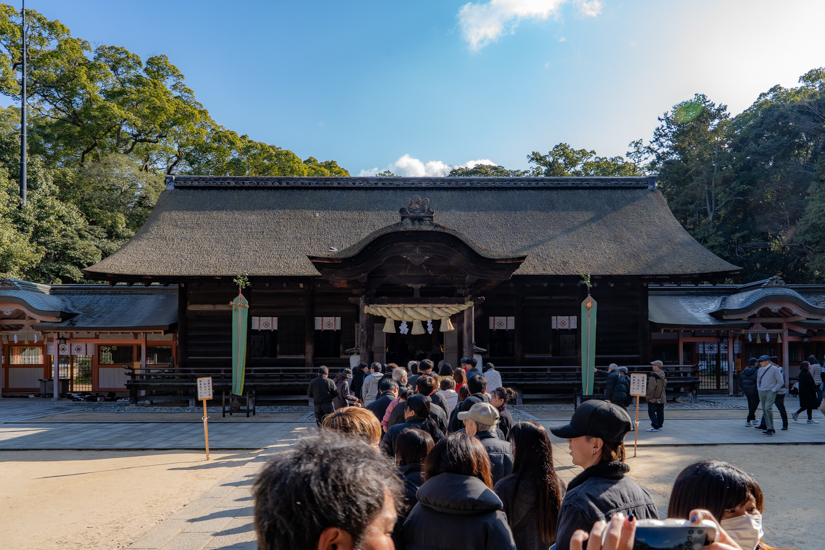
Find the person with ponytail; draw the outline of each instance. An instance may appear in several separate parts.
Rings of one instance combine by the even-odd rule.
[[[511,403],[513,399],[517,395],[515,390],[499,386],[490,392],[491,403],[499,412],[499,422],[498,427],[502,434],[504,440],[509,440],[509,433],[513,426],[513,419],[509,410],[507,410],[507,403]]]
[[[431,403],[431,399],[427,396],[415,394],[410,396],[405,403],[404,416],[404,421],[391,427],[384,435],[381,444],[381,448],[389,457],[395,457],[396,453],[397,440],[399,436],[405,429],[412,428],[420,429],[428,433],[436,444],[444,437],[444,433],[437,427],[436,423],[430,415]]]
[[[503,502],[505,512],[518,550],[547,550],[555,541],[559,513],[565,490],[565,484],[556,473],[553,466],[552,444],[548,434],[544,427],[534,422],[520,422],[511,429],[509,439],[515,450],[513,473],[496,483],[494,489]]]

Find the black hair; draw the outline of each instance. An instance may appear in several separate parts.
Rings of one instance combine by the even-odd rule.
[[[487,382],[485,378],[481,375],[475,374],[467,381],[467,385],[471,394],[482,393],[486,391]]]
[[[399,393],[398,397],[399,401],[406,401],[411,394],[409,389],[404,389],[399,392]]]
[[[424,465],[424,476],[426,481],[442,473],[450,473],[479,478],[491,489],[493,489],[490,460],[484,447],[478,439],[463,432],[458,432],[447,437],[438,442],[426,457]]]
[[[323,430],[316,435],[300,439],[292,449],[276,453],[257,479],[253,488],[254,504],[254,520],[259,549],[264,550],[314,550],[323,531],[331,527],[339,528],[351,536],[356,547],[362,544],[367,529],[383,509],[388,489],[398,507],[402,503],[401,486],[394,464],[363,441],[331,430]]]
[[[425,431],[415,428],[405,428],[399,435],[396,441],[396,446],[395,457],[398,466],[403,466],[408,464],[423,463],[427,455],[434,446],[433,438]]]
[[[503,400],[505,404],[509,403],[517,394],[517,392],[511,388],[499,387],[492,391],[497,395],[499,399]]]
[[[800,364],[800,369],[802,370],[809,371],[810,369],[810,362],[808,361],[802,361]]]
[[[683,469],[677,477],[672,490],[668,508],[667,518],[688,519],[688,514],[695,509],[704,509],[709,511],[720,522],[725,511],[735,508],[753,498],[760,513],[763,509],[764,497],[761,489],[756,481],[744,471],[729,463],[712,460],[705,460],[693,464]]]
[[[538,496],[537,511],[539,533],[545,545],[551,545],[555,542],[559,512],[563,497],[562,482],[556,473],[553,466],[552,443],[545,428],[535,422],[519,422],[510,430],[509,439],[515,447],[515,454],[512,473],[517,476],[517,489],[523,483],[533,485]],[[515,528],[514,518],[508,518],[511,528]]]
[[[474,369],[477,365],[477,361],[475,358],[471,357],[463,357],[460,361],[461,364],[468,364],[472,366]]]
[[[361,362],[360,364],[359,362],[358,369],[360,370],[365,368],[369,368],[369,366],[367,363]]]
[[[432,438],[436,442],[440,440],[443,435],[430,415],[431,405],[431,397],[419,394],[410,394],[405,404],[405,410],[411,410],[415,417],[424,419],[423,425],[421,429],[425,430]]]
[[[416,382],[416,388],[419,394],[423,395],[428,396],[435,390],[435,383],[432,377],[424,375],[420,375]]]
[[[393,379],[391,375],[384,375],[381,380],[379,384],[379,392],[381,393],[395,391],[398,387],[398,383]]]
[[[432,361],[428,359],[424,359],[419,362],[419,371],[429,371],[433,369],[434,365]]]
[[[820,364],[818,360],[815,355],[810,355],[808,359],[809,364]]]
[[[778,364],[778,356],[771,356],[770,358],[771,362]]]
[[[370,366],[371,370],[374,372],[380,372],[382,367],[380,363],[376,362],[373,362]]]
[[[458,391],[458,402],[460,402],[467,398],[470,394],[469,387],[467,384],[463,384]]]
[[[495,366],[493,363],[489,362],[487,364],[486,362],[485,369],[488,370],[495,370]]]
[[[319,368],[318,366],[317,373],[320,374],[328,374],[329,370],[326,366],[320,366]]]
[[[445,362],[441,367],[439,371],[439,376],[448,376],[452,377],[453,375],[453,371],[452,366],[448,363]]]
[[[408,363],[408,367],[410,370],[411,374],[418,374],[419,370],[419,363],[416,361],[411,361]]]
[[[413,395],[409,395],[405,406],[406,409],[412,411],[416,417],[423,418],[428,418],[430,413],[431,405],[431,399],[428,395],[415,394]]]

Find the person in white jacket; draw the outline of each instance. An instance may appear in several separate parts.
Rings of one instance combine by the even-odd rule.
[[[454,379],[450,378],[446,378],[440,381],[440,389],[437,393],[444,398],[447,408],[447,416],[449,417],[458,402],[458,395],[455,390],[456,384]]]
[[[380,363],[373,362],[370,367],[371,373],[365,377],[363,382],[361,399],[365,407],[377,399],[378,390],[378,386],[382,376]]]
[[[757,372],[757,386],[766,428],[763,433],[767,435],[774,435],[775,433],[773,418],[773,405],[776,399],[777,391],[784,386],[784,379],[779,368],[772,365],[769,356],[763,355],[758,360],[760,367]]]

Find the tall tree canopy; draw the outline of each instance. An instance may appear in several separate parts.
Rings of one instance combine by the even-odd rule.
[[[302,160],[290,150],[253,140],[217,124],[185,84],[183,75],[164,54],[144,59],[120,46],[102,45],[93,48],[88,41],[72,36],[68,27],[33,10],[26,10],[27,103],[29,107],[29,204],[21,210],[17,196],[20,109],[13,107],[0,110],[0,276],[21,277],[40,282],[67,282],[83,280],[81,269],[113,252],[140,229],[163,189],[164,174],[183,174],[255,176],[350,176],[336,161],[320,161],[313,157]],[[22,75],[21,13],[12,6],[0,3],[0,93],[20,103]]]
[[[750,281],[778,275],[790,282],[825,281],[825,99],[825,69],[816,69],[802,76],[798,87],[788,88],[777,86],[760,95],[751,107],[731,119],[724,105],[717,105],[701,94],[676,106],[662,117],[648,146],[634,141],[635,150],[631,157],[644,169],[658,174],[659,185],[676,217],[695,238],[720,256],[743,268],[742,280]]]

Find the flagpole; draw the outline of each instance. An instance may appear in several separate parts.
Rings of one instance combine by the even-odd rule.
[[[27,75],[26,34],[25,24],[26,20],[25,13],[25,0],[22,0],[22,13],[21,32],[22,46],[21,111],[21,151],[20,156],[21,160],[20,177],[20,191],[22,206],[25,207],[27,203],[27,137],[26,104],[27,87],[26,86]]]

